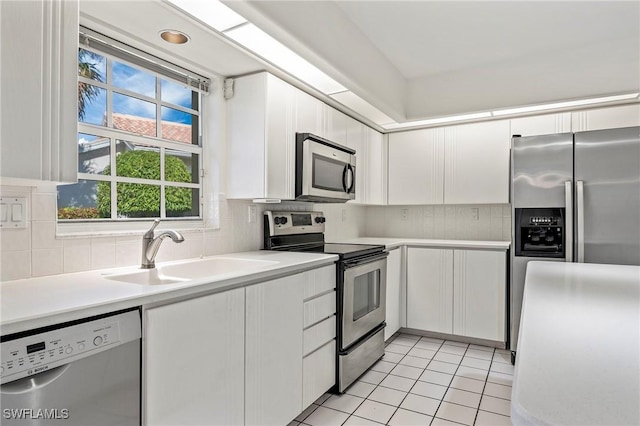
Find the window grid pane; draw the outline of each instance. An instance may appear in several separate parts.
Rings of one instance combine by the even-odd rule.
[[[199,108],[201,94],[188,86],[165,80],[153,72],[124,63],[95,51],[80,48],[78,58],[79,62],[78,99],[84,101],[83,109],[79,113],[78,153],[79,157],[79,183],[59,191],[60,220],[122,219],[154,217],[168,217],[197,218],[201,216],[200,201],[199,159],[201,154]]]

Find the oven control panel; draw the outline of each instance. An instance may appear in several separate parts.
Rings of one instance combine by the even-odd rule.
[[[265,228],[270,236],[298,234],[319,233],[324,233],[326,218],[322,212],[316,212],[266,211],[265,214]]]
[[[0,372],[1,382],[4,383],[45,371],[74,360],[83,358],[108,349],[118,344],[132,339],[140,336],[139,324],[140,323],[138,311],[132,311],[121,314],[72,325],[27,336],[1,342],[1,357]],[[132,322],[138,324],[138,330],[128,325]]]

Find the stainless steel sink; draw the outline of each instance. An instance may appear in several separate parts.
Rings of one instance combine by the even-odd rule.
[[[234,258],[211,258],[209,259],[198,260],[160,266],[152,269],[141,269],[130,272],[103,276],[104,278],[115,281],[143,285],[161,285],[183,283],[188,281],[210,277],[214,278],[219,275],[234,273],[240,273],[258,270],[272,266],[280,262],[274,261]]]

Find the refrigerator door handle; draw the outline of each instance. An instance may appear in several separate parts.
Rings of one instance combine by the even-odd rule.
[[[584,263],[584,202],[584,181],[576,181],[576,221],[577,243],[577,256],[576,261],[580,263]]]
[[[572,185],[572,181],[565,181],[565,204],[566,212],[565,216],[566,218],[565,225],[566,223],[565,238],[565,250],[566,254],[565,258],[566,262],[573,262],[573,204]]]

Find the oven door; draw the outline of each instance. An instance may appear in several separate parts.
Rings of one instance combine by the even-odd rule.
[[[312,201],[346,201],[355,198],[355,161],[351,153],[317,142],[312,139],[306,139],[303,144],[302,149],[301,181],[297,183],[297,189],[296,198]]]
[[[343,262],[343,278],[340,325],[341,329],[340,349],[344,350],[385,321],[386,301],[386,282],[387,252],[383,255],[361,261]]]

